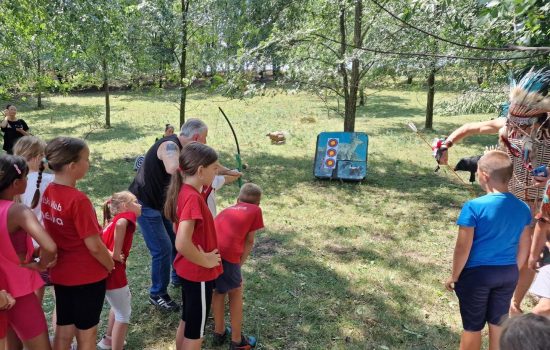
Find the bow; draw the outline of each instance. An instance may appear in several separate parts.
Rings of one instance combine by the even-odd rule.
[[[240,152],[240,149],[237,137],[233,127],[229,119],[221,108],[222,107],[218,107],[223,116],[229,125],[230,128],[234,137],[235,142],[236,144],[236,148],[237,152],[235,156],[237,164],[237,169],[240,173],[242,170],[242,164]],[[237,181],[238,181],[239,189],[242,185],[242,179],[240,176]]]

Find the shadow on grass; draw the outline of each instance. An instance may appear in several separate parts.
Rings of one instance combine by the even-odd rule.
[[[345,252],[331,243],[327,243],[323,253],[314,252],[302,242],[298,232],[289,231],[284,232],[266,232],[257,241],[252,262],[254,273],[246,274],[245,296],[254,295],[254,300],[246,300],[247,326],[251,333],[259,335],[259,343],[269,343],[269,349],[291,348],[296,349],[309,349],[308,344],[326,344],[325,348],[368,349],[383,346],[392,348],[413,349],[441,348],[458,341],[458,335],[446,327],[434,327],[412,307],[406,288],[388,281],[381,284],[369,269],[370,260],[378,266],[402,274],[407,278],[417,278],[437,272],[437,266],[408,260],[403,257],[388,256],[369,249],[347,247]],[[332,261],[346,263],[356,262],[367,268],[352,272],[358,284],[350,283],[351,279],[332,267]],[[325,261],[320,263],[319,253]]]

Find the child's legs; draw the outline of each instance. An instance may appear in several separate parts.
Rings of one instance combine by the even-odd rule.
[[[489,323],[489,350],[499,350],[500,346],[500,339],[502,331],[502,327],[500,326]]]
[[[531,287],[530,292],[540,298],[538,304],[533,308],[532,312],[539,315],[550,317],[550,265],[547,265],[540,268],[533,283]]]
[[[242,287],[238,287],[228,292],[230,316],[232,331],[231,337],[233,342],[237,343],[241,343],[242,324],[243,316],[243,310]]]
[[[77,328],[75,333],[76,337],[78,350],[97,350],[96,344],[97,334],[97,325],[90,328],[83,330]]]
[[[44,302],[43,301],[44,296],[45,292],[45,286],[42,286],[42,287],[36,290],[35,293],[35,294],[39,300],[40,303]]]
[[[112,290],[108,290],[106,293],[106,298],[111,306],[111,314],[114,314],[114,322],[112,327],[111,344],[113,350],[122,350],[127,331],[131,313],[131,295],[128,285],[124,286],[124,287]]]
[[[23,348],[23,344],[11,327],[7,330],[7,332],[6,341],[8,350],[22,350]]]
[[[180,323],[179,323],[176,335],[176,350],[182,350],[184,337],[185,326],[185,322],[181,320],[180,319]]]
[[[53,346],[53,350],[66,350],[70,348],[71,344],[76,332],[76,329],[74,325],[56,325],[55,329],[55,333]]]
[[[6,348],[6,338],[4,337],[5,338],[0,338],[0,350],[5,350]]]
[[[220,334],[224,334],[225,330],[225,322],[224,318],[225,310],[225,298],[226,294],[219,293],[214,289],[212,299],[212,309],[214,320],[214,332]]]
[[[79,350],[88,349],[95,349],[97,332],[97,325],[99,321],[105,295],[105,279],[101,281],[79,286],[65,286],[55,285],[57,316],[57,328],[63,332],[59,340],[64,346],[70,345],[73,336],[76,335]],[[59,326],[64,327],[71,326],[70,330],[64,329]],[[58,340],[57,331],[56,332],[56,341]],[[66,350],[60,346],[59,350]],[[58,343],[54,343],[56,348]],[[70,336],[69,340],[66,336]]]
[[[496,267],[492,276],[494,286],[491,290],[488,301],[486,318],[488,323],[495,326],[499,325],[508,318],[511,300],[513,294],[517,283],[519,273],[516,265]]]
[[[203,282],[191,282],[182,278],[182,298],[185,302],[182,313],[182,320],[185,324],[183,335],[182,349],[199,349],[203,339],[204,335],[207,318],[209,313],[212,301],[212,295],[213,281]]]
[[[46,331],[31,339],[25,340],[23,341],[24,347],[25,350],[50,350],[51,346],[49,338],[47,331]]]
[[[30,350],[30,346],[36,349],[36,344],[43,344],[45,340],[48,344],[46,349],[49,349],[48,330],[45,316],[40,303],[37,297],[33,292],[29,294],[16,298],[16,304],[8,312],[8,322],[13,332],[8,332],[8,349],[16,349],[20,348],[20,344],[19,340]]]
[[[112,333],[115,321],[115,315],[113,309],[111,309],[109,313],[108,326],[105,334],[107,337],[111,338],[112,337]],[[109,338],[109,343],[110,341],[110,339]]]
[[[464,330],[461,336],[460,346],[459,350],[476,350],[481,348],[481,331],[479,331],[473,332]]]

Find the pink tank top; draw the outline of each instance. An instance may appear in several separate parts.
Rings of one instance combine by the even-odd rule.
[[[15,298],[29,294],[40,288],[44,284],[38,272],[27,268],[21,267],[19,259],[12,243],[12,239],[7,227],[7,217],[9,209],[15,202],[4,200],[0,200],[0,267],[5,275],[8,292]],[[33,247],[32,240],[28,234],[26,234],[27,256],[27,260],[31,256]]]

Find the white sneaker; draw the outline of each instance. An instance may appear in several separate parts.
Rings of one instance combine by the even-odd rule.
[[[109,350],[113,348],[112,347],[110,343],[110,338],[109,340],[109,344],[107,344],[107,336],[103,336],[99,343],[96,345],[101,349],[105,350]]]

